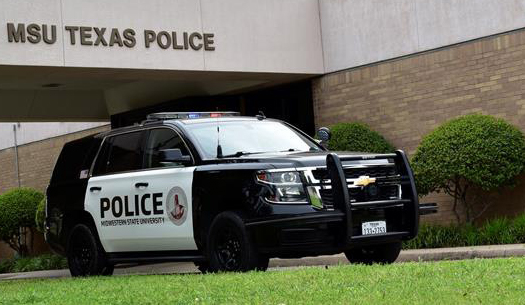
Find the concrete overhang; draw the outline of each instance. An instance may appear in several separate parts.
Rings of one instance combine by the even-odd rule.
[[[299,80],[324,73],[318,0],[223,0],[129,0],[123,1],[85,0],[0,0],[0,121],[79,121],[108,120],[110,115],[184,97],[195,96],[210,96],[251,90]]]
[[[171,100],[192,96],[213,96],[234,93],[239,93],[301,80],[314,76],[310,74],[225,72],[184,71],[94,68],[40,67],[15,66],[0,66],[0,121],[8,122],[17,121],[107,121],[111,115]]]

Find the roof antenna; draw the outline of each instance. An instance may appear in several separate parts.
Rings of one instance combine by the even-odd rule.
[[[215,157],[219,158],[223,158],[222,148],[220,144],[220,132],[219,121],[218,116],[216,121],[217,123],[217,156]]]
[[[266,120],[266,117],[263,112],[264,111],[259,111],[259,113],[260,114],[256,115],[256,118],[260,121],[264,120],[265,118]]]

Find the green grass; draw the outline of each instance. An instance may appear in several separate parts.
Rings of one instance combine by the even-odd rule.
[[[178,275],[164,275],[120,276],[91,278],[0,281],[0,303],[7,304],[48,303],[59,304],[251,304],[426,304],[470,304],[474,303],[507,304],[525,304],[525,258],[507,258],[505,259],[480,259],[460,261],[446,261],[434,263],[406,263],[383,266],[343,265],[326,268],[314,267],[282,271],[201,275],[202,274]]]

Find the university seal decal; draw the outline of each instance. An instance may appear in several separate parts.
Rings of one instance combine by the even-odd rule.
[[[166,212],[171,222],[178,226],[182,225],[185,221],[187,217],[188,212],[188,208],[187,199],[184,191],[179,187],[174,187],[167,193],[166,204]]]

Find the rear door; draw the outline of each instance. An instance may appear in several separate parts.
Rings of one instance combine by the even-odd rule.
[[[89,180],[85,200],[85,210],[89,212],[94,219],[102,245],[107,252],[115,252],[126,251],[135,238],[138,230],[134,226],[128,225],[128,219],[138,216],[133,201],[137,191],[134,185],[136,180],[135,176],[143,169],[143,143],[147,134],[147,131],[135,131],[109,136],[105,138],[92,172],[92,176]]]

